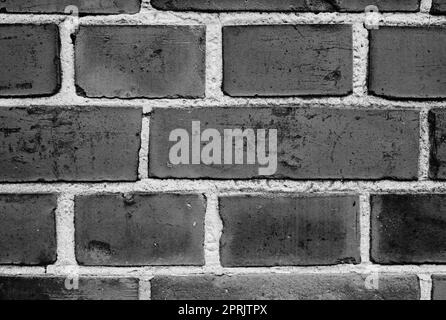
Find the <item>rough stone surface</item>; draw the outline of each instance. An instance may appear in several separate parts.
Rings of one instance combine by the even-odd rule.
[[[58,27],[55,25],[24,25],[17,24],[13,25],[0,25],[0,97],[41,96],[48,96],[59,92],[60,84],[59,37]]]
[[[220,108],[213,108],[153,109],[150,127],[151,132],[149,173],[151,177],[242,179],[256,178],[327,179],[416,179],[418,174],[419,134],[419,112],[409,110],[366,110],[352,109],[346,110],[322,108],[286,107],[269,108],[265,107],[234,108],[230,107]],[[246,165],[222,165],[188,164],[172,165],[169,160],[169,150],[177,143],[168,141],[170,133],[177,128],[186,129],[191,136],[192,121],[200,121],[202,132],[207,128],[217,129],[223,137],[223,129],[277,129],[277,172],[271,176],[259,176],[259,164]]]
[[[429,27],[382,27],[378,30],[372,30],[370,40],[370,51],[369,90],[371,94],[392,98],[446,98],[446,28],[435,26]]]
[[[446,14],[446,1],[444,0],[433,0],[432,4],[432,8],[431,13],[434,14]]]
[[[76,83],[79,94],[87,97],[100,98],[194,98],[205,97],[205,27],[201,26],[81,26],[76,38]]]
[[[442,109],[432,109],[429,114],[431,148],[430,163],[430,172],[429,174],[431,179],[443,180],[446,179],[446,110]]]
[[[58,107],[0,108],[0,182],[50,181],[132,181],[137,179],[140,143],[140,134],[142,122],[142,108],[126,108],[86,107]]]
[[[444,275],[433,275],[432,278],[432,300],[446,300],[446,276]]]
[[[64,13],[67,6],[76,6],[78,9],[80,14],[120,14],[122,13],[131,14],[139,12],[141,4],[141,0],[2,0],[0,3],[0,11],[7,13]]]
[[[347,95],[352,92],[352,29],[350,25],[267,25],[263,26],[232,26],[223,28],[224,74],[223,88],[226,94],[233,96],[286,96],[329,95],[338,96]]]
[[[297,275],[285,274],[281,275],[275,274],[256,274],[258,275],[210,276],[211,275],[176,277],[169,276],[155,277],[151,282],[152,300],[407,300],[418,300],[420,296],[420,290],[417,275],[397,275],[379,274],[378,289],[367,286],[368,281],[367,276],[356,274],[305,274]]]
[[[164,194],[127,194],[125,195],[96,195],[76,198],[75,203],[76,247],[76,254],[78,262],[82,265],[110,265],[114,266],[145,265],[204,265],[204,227],[205,201],[202,196],[194,195]]]
[[[47,277],[41,276],[35,277],[12,277],[4,276],[0,278],[0,300],[138,300],[138,280],[130,278],[112,278],[80,277],[78,280],[78,289],[68,289],[67,285],[74,285],[73,281],[63,277]]]
[[[45,265],[52,264],[56,259],[56,245],[55,212],[57,201],[56,196],[48,194],[18,195],[10,195],[0,194],[0,264],[27,265]]]
[[[355,196],[330,196],[270,197],[245,195],[220,198],[220,213],[224,226],[221,241],[221,264],[226,267],[253,266],[319,265],[330,265],[344,263],[360,263],[359,197]]]
[[[371,212],[372,216],[371,225],[371,258],[374,262],[382,264],[413,264],[436,263],[446,263],[446,194],[407,194],[401,195],[389,194],[373,195],[371,199]]]
[[[380,11],[388,12],[389,11],[419,11],[420,0],[337,0],[333,1],[325,0],[235,0],[152,0],[152,5],[156,8],[164,10],[177,10],[181,11],[186,10],[209,11],[290,11],[304,12],[306,11],[315,12],[330,12],[334,11],[349,12],[364,12],[366,7],[370,5],[376,5]]]

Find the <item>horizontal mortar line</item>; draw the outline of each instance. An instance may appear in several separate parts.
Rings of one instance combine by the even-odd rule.
[[[0,193],[42,193],[46,192],[80,194],[142,192],[205,192],[216,189],[218,193],[248,193],[252,192],[301,193],[329,192],[333,193],[352,192],[359,194],[373,192],[377,193],[386,192],[409,193],[446,192],[446,181],[392,181],[388,180],[378,181],[308,181],[280,180],[242,180],[238,181],[230,180],[170,179],[147,179],[132,183],[107,182],[87,183],[22,183],[0,184]]]

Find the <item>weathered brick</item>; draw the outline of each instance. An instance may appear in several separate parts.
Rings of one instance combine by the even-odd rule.
[[[302,274],[298,275],[286,274],[249,274],[251,275],[217,276],[208,276],[204,275],[179,277],[169,276],[155,277],[151,282],[151,292],[153,300],[274,300],[381,300],[418,300],[420,296],[420,289],[417,275],[404,275],[380,274],[377,289],[369,284],[373,281],[365,275],[353,274]]]
[[[350,25],[264,25],[262,26],[232,26],[223,28],[224,72],[224,83],[223,88],[226,94],[233,96],[286,96],[329,95],[338,96],[347,95],[352,92],[352,29]]]
[[[79,277],[77,285],[78,289],[71,287],[76,283],[72,280],[64,277],[44,277],[40,276],[26,277],[4,276],[0,278],[0,300],[138,300],[138,280],[131,278],[110,278],[88,277]]]
[[[204,265],[204,251],[203,247],[204,233],[205,200],[202,196],[196,195],[164,194],[131,194],[123,195],[110,194],[78,197],[75,202],[76,246],[76,254],[78,262],[83,265],[106,265],[113,266],[146,265]]]
[[[0,108],[0,182],[50,181],[124,181],[136,180],[139,160],[140,136],[142,117],[142,108],[126,108],[86,107],[62,107]]]
[[[175,10],[184,11],[188,10],[205,11],[269,11],[328,12],[338,11],[343,12],[364,12],[366,7],[370,5],[376,5],[380,11],[386,12],[399,11],[407,11],[411,12],[419,10],[420,0],[338,0],[336,1],[322,0],[232,0],[152,0],[152,4],[155,8],[165,10]]]
[[[391,98],[446,98],[446,28],[434,26],[428,27],[382,27],[378,30],[371,31],[370,46],[370,64],[369,87],[370,92],[375,95]]]
[[[224,108],[192,108],[176,109],[170,108],[154,109],[151,118],[150,158],[149,176],[160,178],[200,178],[245,179],[258,177],[267,178],[316,179],[398,179],[405,180],[416,179],[418,174],[419,132],[419,112],[411,110],[375,110],[353,109],[345,110],[329,108],[277,107],[273,108],[261,107],[239,108],[226,107]],[[225,129],[277,129],[277,172],[272,175],[260,175],[258,157],[255,164],[220,164],[183,164],[173,165],[169,158],[170,149],[177,143],[169,141],[170,133],[179,128],[186,130],[191,137],[192,121],[200,121],[202,133],[207,128],[217,129],[222,136]],[[192,142],[189,154],[193,155]],[[222,156],[225,148],[222,142]],[[245,160],[247,148],[244,148]],[[266,143],[268,152],[268,138]]]
[[[438,109],[434,109],[429,112],[430,138],[431,149],[430,160],[430,169],[429,174],[431,179],[440,180],[446,179],[446,110]]]
[[[0,25],[0,97],[35,96],[47,96],[52,95],[58,92],[60,87],[59,35],[58,26],[49,24],[47,25]]]
[[[12,195],[1,194],[0,199],[0,264],[29,265],[45,265],[52,264],[56,259],[56,242],[55,219],[55,212],[57,200],[55,195],[45,194],[28,194]],[[0,281],[0,292],[2,286]]]
[[[446,259],[446,194],[385,194],[371,196],[371,211],[372,215],[371,228],[372,239],[371,244],[371,257],[374,262],[385,264],[406,264],[445,263]]]
[[[64,13],[66,8],[69,6],[76,6],[78,9],[80,14],[120,14],[122,13],[131,14],[139,12],[141,4],[141,0],[2,0],[0,3],[0,12],[9,13]]]
[[[343,263],[360,263],[359,204],[359,198],[355,196],[340,195],[330,196],[269,196],[241,195],[220,198],[220,214],[222,218],[224,227],[221,239],[221,264],[227,267],[250,266],[321,265],[331,265]]]
[[[432,278],[432,300],[446,300],[446,276],[444,275],[433,275]]]
[[[432,5],[431,13],[434,14],[446,14],[446,1],[444,0],[433,0]]]
[[[112,98],[175,98],[179,97],[192,98],[205,97],[205,28],[201,26],[81,26],[76,38],[76,84],[80,95],[97,98],[103,97]]]

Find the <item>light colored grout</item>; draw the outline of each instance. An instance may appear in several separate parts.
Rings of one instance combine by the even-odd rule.
[[[206,69],[206,99],[218,101],[224,98],[222,90],[223,63],[222,46],[222,27],[217,18],[215,21],[207,25],[206,30]]]
[[[363,23],[355,23],[353,26],[353,95],[360,97],[366,96],[368,91],[367,87],[368,61],[368,50],[369,48],[368,31],[364,26]]]
[[[429,108],[423,108],[420,113],[420,135],[419,158],[419,177],[420,181],[424,181],[429,180],[430,157],[430,153],[431,147],[430,147],[429,124],[428,116],[429,112]]]
[[[205,221],[205,241],[204,245],[205,259],[205,267],[210,270],[221,267],[220,260],[220,239],[222,232],[223,227],[221,219],[219,215],[218,200],[218,196],[215,190],[211,190],[205,194],[207,203],[207,207]]]
[[[58,196],[57,208],[56,211],[56,227],[57,249],[57,259],[56,264],[57,266],[76,265],[76,261],[74,248],[75,242],[74,217],[74,195],[67,193],[63,193]]]
[[[150,283],[151,277],[141,277],[139,281],[139,300],[151,300],[151,285]]]
[[[142,121],[141,140],[141,144],[139,156],[139,166],[138,173],[139,179],[148,179],[148,175],[149,147],[150,125],[150,118],[146,117],[143,117]]]
[[[371,239],[370,232],[370,194],[360,194],[360,232],[361,236],[360,245],[361,259],[361,263],[366,264],[370,264],[370,243]]]
[[[429,13],[432,7],[432,0],[421,0],[420,11],[422,13]]]
[[[420,300],[432,300],[432,274],[428,273],[420,273],[422,274],[418,274],[418,276],[420,280],[420,287],[421,295]]]

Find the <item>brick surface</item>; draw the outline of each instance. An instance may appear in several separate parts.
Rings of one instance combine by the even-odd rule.
[[[205,28],[201,26],[81,26],[76,38],[76,83],[79,95],[96,98],[175,98],[179,97],[192,98],[204,97],[205,93]]]
[[[2,0],[0,3],[0,11],[6,13],[64,13],[67,6],[76,6],[81,14],[131,14],[139,12],[141,4],[141,0]]]
[[[433,0],[432,4],[432,8],[431,13],[436,14],[446,14],[446,1],[444,0]]]
[[[69,289],[75,282],[72,280],[62,277],[43,277],[39,276],[29,277],[12,277],[4,276],[0,278],[0,300],[138,300],[138,280],[130,278],[112,278],[80,277],[78,280],[78,288]]]
[[[56,259],[56,242],[55,219],[55,211],[57,203],[56,196],[48,194],[20,195],[10,195],[0,194],[0,264],[29,265],[45,265],[52,264]]]
[[[431,145],[430,166],[430,178],[433,179],[442,180],[446,179],[446,110],[438,109],[434,109],[429,112],[430,134]]]
[[[138,108],[77,107],[70,108],[53,107],[33,107],[29,108],[0,108],[0,182],[50,181],[132,181],[137,179],[139,157],[142,110]]]
[[[347,95],[352,92],[352,30],[350,25],[273,25],[263,26],[232,26],[223,28],[224,72],[224,81],[223,88],[226,94],[233,96],[286,96],[329,95],[338,96]]]
[[[330,265],[344,263],[360,263],[359,204],[359,198],[355,196],[303,196],[297,197],[273,196],[269,197],[245,195],[220,198],[220,214],[222,218],[224,227],[221,239],[221,264],[226,267],[249,266],[322,265]]]
[[[372,240],[371,257],[373,261],[383,264],[405,264],[446,263],[446,195],[442,194],[407,194],[401,195],[389,194],[387,195],[372,195],[371,200],[371,210],[372,214],[371,229]]]
[[[432,278],[432,300],[446,300],[446,276],[444,275],[433,275]]]
[[[204,248],[203,250],[205,202],[203,196],[193,195],[165,194],[135,194],[133,195],[96,195],[76,198],[75,203],[76,245],[76,254],[78,262],[83,265],[111,265],[115,266],[142,265],[204,265]]]
[[[255,107],[245,108],[216,108],[168,109],[154,109],[151,118],[150,158],[149,173],[150,177],[245,179],[258,177],[267,178],[317,179],[416,179],[418,174],[419,134],[419,115],[418,111],[402,110],[350,110],[310,108]],[[210,165],[202,164],[185,164],[171,165],[169,153],[176,142],[169,141],[170,133],[179,128],[186,130],[191,137],[192,121],[200,121],[202,133],[207,128],[217,129],[223,137],[224,129],[277,129],[277,172],[270,176],[260,175],[258,158],[254,164],[235,165],[216,164]],[[192,142],[189,154],[192,154]],[[222,155],[224,150],[222,142]]]
[[[151,281],[151,292],[153,300],[273,300],[394,300],[418,300],[420,296],[420,290],[417,275],[397,275],[379,274],[378,289],[366,285],[371,282],[365,275],[353,274],[310,274],[292,275],[262,274],[257,275],[217,276],[197,276],[175,277],[168,276],[156,277]]]
[[[58,92],[60,87],[59,37],[58,27],[55,25],[0,25],[0,97],[41,96],[47,96],[52,95]]]
[[[446,28],[432,26],[430,27],[382,27],[378,30],[371,31],[370,42],[370,62],[369,89],[371,94],[392,98],[446,98]]]
[[[339,0],[335,1],[307,0],[152,0],[152,5],[156,8],[164,10],[178,10],[215,11],[294,11],[303,12],[307,11],[314,12],[330,12],[334,11],[349,12],[364,12],[366,7],[370,5],[376,5],[380,11],[419,11],[420,0]]]

